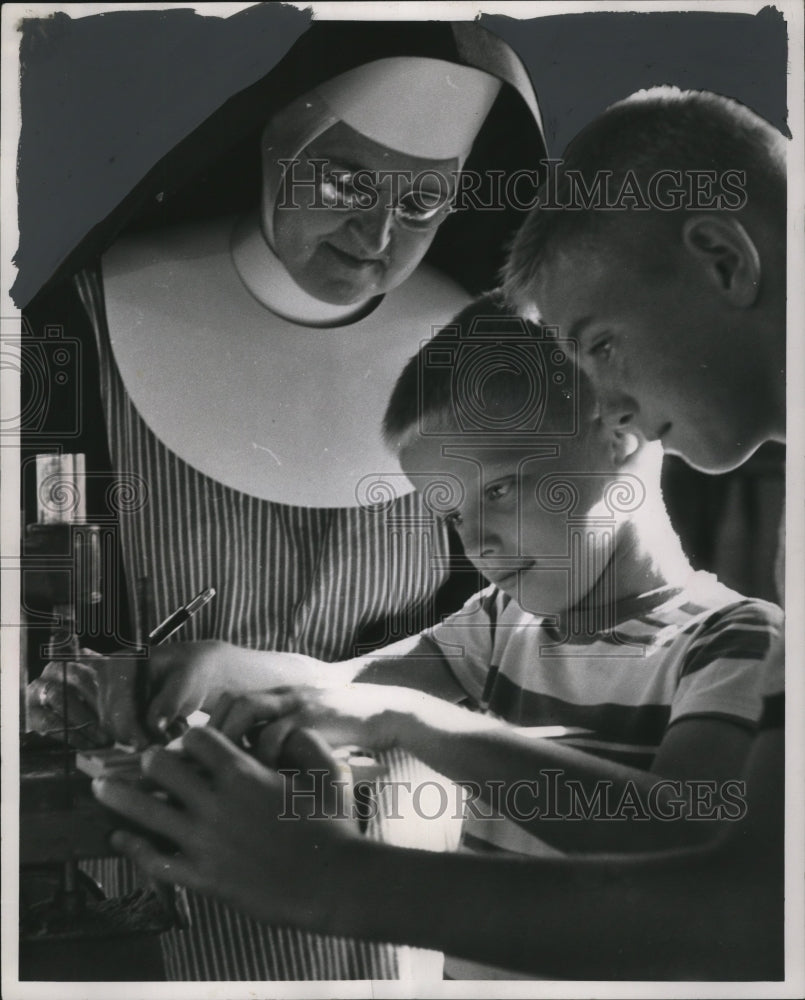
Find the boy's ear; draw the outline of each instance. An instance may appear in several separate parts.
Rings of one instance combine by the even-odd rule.
[[[682,228],[682,237],[687,250],[695,255],[705,269],[705,273],[720,293],[732,305],[739,308],[748,308],[754,304],[759,293],[761,274],[761,261],[756,245],[741,223],[736,218],[714,215],[695,215],[685,221]]]

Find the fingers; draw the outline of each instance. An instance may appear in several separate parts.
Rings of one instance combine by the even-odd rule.
[[[168,750],[158,747],[151,747],[142,754],[141,765],[143,774],[173,796],[180,803],[185,807],[197,811],[205,807],[212,792],[209,780],[201,774],[199,769],[194,765],[192,760],[173,750]]]
[[[346,817],[350,815],[352,799],[352,780],[349,766],[346,762],[336,759],[325,739],[318,733],[305,729],[295,729],[287,736],[280,757],[280,766],[286,781],[290,783],[290,793],[286,787],[286,798],[290,795],[296,809],[300,811],[301,817],[310,816]]]
[[[158,851],[147,839],[127,831],[119,830],[111,834],[111,843],[114,849],[125,855],[145,874],[152,879],[186,886],[190,888],[199,888],[198,879],[192,866],[181,855],[171,855]]]
[[[98,722],[98,717],[94,710],[71,688],[57,680],[48,680],[43,676],[29,684],[26,694],[26,701],[31,709],[42,708],[54,713],[59,716],[67,719],[69,725],[82,725],[87,722]]]
[[[110,741],[101,728],[95,708],[84,700],[79,689],[75,685],[63,683],[61,676],[61,664],[49,664],[40,677],[28,685],[26,691],[26,730],[59,739],[66,739],[69,745],[82,749],[99,746]],[[66,664],[70,668],[76,665]]]
[[[166,733],[174,721],[181,718],[185,719],[202,707],[203,699],[197,696],[193,697],[193,692],[183,691],[181,685],[174,683],[174,678],[168,677],[160,689],[152,698],[148,706],[145,718],[145,725],[149,732],[158,733]]]
[[[271,688],[265,691],[254,691],[246,694],[225,692],[219,696],[210,714],[209,724],[214,728],[220,729],[223,723],[230,713],[240,711],[242,706],[253,703],[255,707],[263,706],[267,714],[263,721],[270,721],[277,715],[277,706],[286,703],[281,699],[286,699],[289,704],[294,702],[294,697],[301,689],[297,686],[286,685]]]
[[[146,716],[146,727],[153,732],[165,732],[170,724],[179,717],[186,717],[201,709],[208,711],[221,691],[230,686],[227,677],[232,668],[232,660],[241,651],[227,643],[216,640],[206,640],[198,642],[172,643],[154,649],[149,660],[149,675],[151,682],[151,699]],[[237,681],[237,671],[231,676],[231,684]]]
[[[189,843],[193,830],[192,821],[187,814],[176,807],[152,794],[143,791],[132,783],[108,778],[95,778],[92,783],[93,793],[102,804],[148,830],[165,837],[182,848]]]
[[[246,733],[251,746],[251,751],[258,760],[268,766],[275,768],[281,766],[279,763],[286,740],[295,730],[294,719],[291,715],[271,723],[258,724]]]
[[[157,729],[167,746],[171,747],[187,732],[190,727],[187,719],[180,715],[171,720],[167,717],[163,716],[158,719],[156,725]]]
[[[89,721],[78,723],[68,721],[59,713],[38,704],[26,706],[26,731],[31,732],[60,741],[65,741],[68,746],[78,750],[86,750],[108,745],[112,740],[101,730],[96,721]]]
[[[97,711],[98,687],[98,679],[96,666],[78,661],[65,662],[51,662],[46,665],[40,676],[40,680],[60,685],[65,683],[72,693]]]
[[[66,720],[69,726],[77,726],[89,723],[97,723],[98,717],[95,711],[81,697],[61,683],[47,680],[41,680],[31,687],[29,702],[33,701],[33,706],[48,710]]]
[[[148,706],[145,717],[145,727],[150,733],[159,734],[164,738],[175,720],[184,719],[196,711],[199,706],[188,708],[172,697],[168,692],[162,691],[152,699]]]
[[[336,758],[330,746],[321,734],[313,730],[301,728],[292,730],[282,745],[281,760],[281,767],[286,768],[296,767],[304,770],[319,769],[324,769],[334,776],[339,776],[343,768],[342,762]]]
[[[51,662],[46,665],[39,678],[29,684],[26,698],[29,708],[44,707],[68,719],[70,723],[78,725],[91,721],[97,721],[97,678],[95,670],[77,662]]]
[[[186,643],[173,643],[152,649],[149,661],[149,675],[152,689],[145,717],[145,725],[149,732],[165,734],[175,718],[188,716],[202,707],[206,693],[203,684],[199,685],[199,670],[192,651],[200,644]]]
[[[295,711],[300,703],[300,695],[293,689],[284,688],[268,692],[239,696],[223,695],[216,704],[210,718],[210,726],[219,730],[235,743],[240,743],[245,735],[258,724],[270,723]]]
[[[191,728],[181,740],[185,754],[205,769],[209,773],[213,786],[220,787],[227,785],[238,769],[244,767],[251,768],[255,766],[250,757],[219,732],[208,726]]]

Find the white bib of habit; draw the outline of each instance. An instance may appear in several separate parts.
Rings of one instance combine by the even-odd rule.
[[[233,219],[220,219],[126,238],[111,248],[102,261],[108,325],[113,353],[124,384],[141,417],[168,448],[200,472],[232,488],[269,501],[307,507],[348,507],[410,492],[411,487],[382,440],[381,423],[394,383],[411,355],[470,300],[460,287],[424,263],[398,288],[387,294],[369,315],[342,327],[316,328],[285,320],[258,302],[243,285],[229,253]],[[367,490],[368,477],[385,476],[383,490]]]

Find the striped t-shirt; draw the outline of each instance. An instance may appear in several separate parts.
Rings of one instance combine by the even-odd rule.
[[[580,727],[589,733],[565,737],[563,741],[588,753],[638,769],[649,770],[667,729],[682,719],[701,717],[722,719],[753,730],[766,723],[770,704],[781,702],[784,685],[782,657],[769,656],[782,635],[783,613],[777,606],[761,600],[747,599],[720,584],[710,573],[693,573],[685,588],[666,588],[624,601],[617,609],[614,626],[602,635],[559,636],[540,619],[522,610],[512,598],[492,586],[470,599],[463,609],[426,633],[439,647],[471,702],[487,707],[490,714],[522,727],[555,726]],[[486,822],[467,817],[464,842],[531,853],[532,837],[512,823]],[[543,846],[533,841],[533,853],[544,853]]]

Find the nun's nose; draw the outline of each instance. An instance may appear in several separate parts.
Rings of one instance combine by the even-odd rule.
[[[360,209],[355,212],[352,219],[353,230],[360,250],[368,258],[383,256],[391,241],[392,228],[394,223],[394,213],[392,208],[385,204],[385,198],[381,195],[377,204],[371,208]]]

